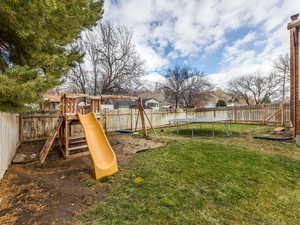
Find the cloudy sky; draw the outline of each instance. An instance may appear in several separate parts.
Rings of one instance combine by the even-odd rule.
[[[288,53],[289,49],[289,36],[286,27],[291,15],[300,12],[300,0],[105,0],[105,7],[104,20],[109,20],[115,23],[127,25],[133,32],[137,49],[141,56],[145,60],[147,73],[146,79],[153,81],[161,81],[166,69],[178,64],[203,71],[213,82],[222,87],[229,80],[244,73],[258,70],[263,71],[268,71],[272,65],[272,61],[280,55]]]

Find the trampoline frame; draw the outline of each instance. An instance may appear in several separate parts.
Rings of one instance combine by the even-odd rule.
[[[177,126],[181,123],[186,124],[200,123],[198,124],[205,123],[211,123],[212,125],[212,136],[195,136],[194,133],[194,127],[192,127],[192,132],[191,134],[192,138],[204,138],[215,137],[215,123],[223,123],[224,125],[224,131],[227,137],[232,135],[231,129],[230,131],[231,125],[231,124],[228,119],[224,118],[212,117],[198,117],[196,118],[183,118],[173,119],[169,120],[169,125],[171,125],[171,123],[175,123],[176,125],[177,131],[177,135],[179,135],[179,126]]]

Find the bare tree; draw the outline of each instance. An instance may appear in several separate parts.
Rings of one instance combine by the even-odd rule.
[[[82,38],[75,43],[80,52],[84,55],[83,62],[76,67],[70,74],[68,81],[72,85],[77,87],[83,93],[90,93],[94,95],[112,93],[129,92],[138,85],[140,76],[144,75],[144,64],[136,51],[131,32],[124,26],[116,26],[109,23],[99,23],[93,31],[86,31],[82,34]]]
[[[135,49],[135,46],[133,42],[132,33],[124,26],[115,26],[110,23],[101,23],[96,30],[100,35],[99,45],[97,49],[99,56],[99,73],[101,74],[101,78],[98,83],[99,84],[100,94],[108,93],[121,92],[119,91],[129,90],[137,85],[139,81],[139,77],[144,74],[143,62],[140,58]]]
[[[71,69],[67,78],[71,87],[74,90],[78,93],[80,93],[87,94],[89,89],[88,84],[89,86],[89,79],[88,81],[87,71],[84,70],[81,65],[79,65],[75,68],[73,68]]]
[[[70,90],[73,92],[86,94],[90,92],[91,91],[90,84],[90,77],[87,70],[84,67],[83,61],[79,63],[77,63],[76,67],[74,67],[70,70],[65,82]],[[81,38],[72,43],[72,49],[76,49],[82,54],[82,58],[86,52],[89,45]]]
[[[275,96],[278,91],[279,81],[275,73],[271,73],[266,76],[259,72],[250,74],[246,74],[240,77],[234,79],[229,82],[228,87],[228,93],[236,98],[241,98],[246,102],[249,106],[253,100],[255,104],[261,104],[266,103],[270,101],[271,97]]]
[[[99,35],[97,32],[93,31],[86,31],[83,35],[83,39],[84,39],[83,43],[83,47],[86,61],[85,61],[88,72],[89,70],[90,90],[91,94],[96,95],[100,94],[99,86],[98,85],[100,74],[99,67],[101,66],[100,63],[100,56],[98,50],[99,49],[101,44],[98,39],[99,39]],[[85,74],[88,75],[88,73]]]
[[[211,84],[205,77],[203,72],[195,71],[194,72],[190,72],[188,75],[188,77],[185,81],[185,89],[183,94],[183,98],[186,106],[189,107],[193,107],[196,103],[196,99],[200,98],[200,97],[203,93],[212,89],[212,85]]]
[[[166,84],[163,86],[165,94],[166,99],[170,101],[175,103],[175,107],[177,110],[179,102],[183,99],[183,95],[185,90],[185,82],[188,77],[188,70],[184,68],[178,66],[172,69],[168,69],[166,76],[167,78]]]
[[[241,77],[240,78],[231,80],[228,85],[228,94],[237,99],[240,98],[241,98],[245,101],[247,105],[250,105],[251,95],[251,94],[247,87],[249,86],[249,82],[247,80],[246,75],[245,75]]]
[[[183,102],[186,106],[190,106],[194,105],[194,99],[200,96],[203,91],[207,91],[212,86],[205,78],[201,72],[191,72],[187,69],[179,66],[176,67],[168,70],[167,75],[167,81],[163,88],[167,99],[175,103],[175,108],[177,109],[179,104]]]
[[[289,93],[289,89],[290,73],[290,58],[288,54],[284,55],[280,55],[273,65],[274,71],[277,75],[280,82],[281,89],[280,93],[281,91],[282,102],[285,102],[287,93]]]

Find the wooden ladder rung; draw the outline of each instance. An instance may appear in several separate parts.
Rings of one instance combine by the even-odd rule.
[[[71,154],[66,157],[67,158],[69,159],[74,158],[85,156],[90,154],[89,151],[84,151],[86,152],[75,153],[77,154]]]
[[[86,138],[83,136],[72,136],[74,137],[69,137],[69,140],[84,139]]]
[[[81,149],[88,148],[88,145],[81,145],[79,146],[73,147],[69,147],[68,150],[71,151],[77,150]]]
[[[69,144],[75,144],[84,143],[87,141],[84,139],[76,139],[74,140],[70,140]]]
[[[40,153],[40,162],[43,163],[44,163],[47,156],[49,152],[53,146],[54,145],[56,136],[58,136],[59,130],[63,122],[63,118],[59,118],[55,126],[47,140],[43,147],[43,148]]]

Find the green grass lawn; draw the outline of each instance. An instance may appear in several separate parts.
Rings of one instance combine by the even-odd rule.
[[[217,125],[217,137],[208,139],[193,139],[186,135],[189,131],[183,131],[181,136],[176,135],[174,128],[166,129],[160,133],[161,139],[168,142],[168,146],[143,153],[136,154],[127,166],[120,168],[120,172],[105,181],[114,183],[114,190],[108,194],[105,200],[93,206],[76,217],[85,225],[92,224],[123,225],[127,224],[138,225],[156,225],[222,224],[261,224],[279,225],[286,224],[292,225],[300,224],[300,151],[291,143],[282,143],[252,139],[252,135],[263,134],[273,128],[262,126],[232,125],[233,137],[227,137],[222,134],[223,125]],[[202,125],[202,129],[207,128],[211,125]],[[191,129],[187,127],[181,129]]]

